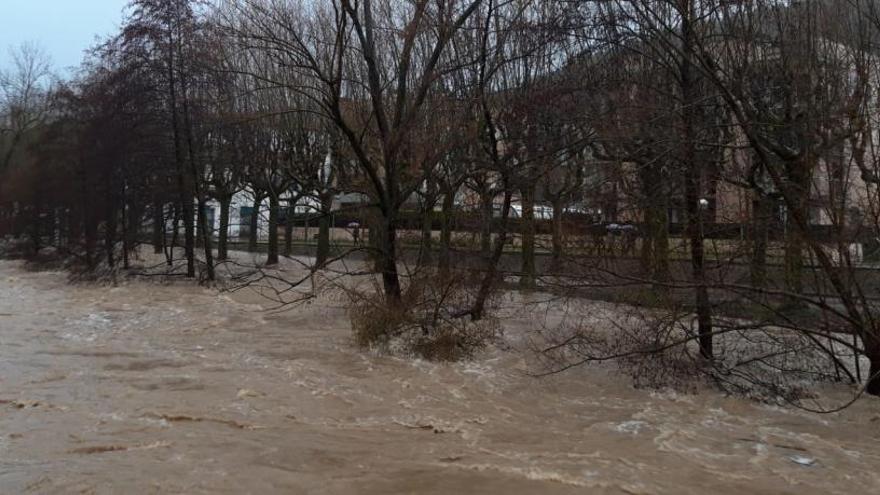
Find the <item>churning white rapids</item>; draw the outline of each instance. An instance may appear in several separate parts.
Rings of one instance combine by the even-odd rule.
[[[279,313],[265,311],[260,298],[179,284],[163,285],[133,280],[116,287],[69,284],[64,274],[25,272],[17,262],[0,262],[0,493],[340,493],[486,493],[523,494],[582,493],[677,494],[880,493],[880,401],[868,397],[842,413],[824,416],[754,403],[705,390],[693,395],[633,389],[627,380],[602,367],[583,367],[540,380],[529,375],[531,359],[524,343],[535,324],[524,314],[504,324],[510,348],[491,350],[470,363],[438,364],[359,351],[352,343],[349,322],[342,302],[327,299]]]

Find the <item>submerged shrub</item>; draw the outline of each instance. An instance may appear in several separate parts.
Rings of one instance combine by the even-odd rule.
[[[451,277],[439,283],[436,278],[411,280],[399,304],[389,304],[377,290],[369,294],[353,293],[349,312],[354,338],[358,346],[396,354],[412,355],[435,361],[453,361],[472,358],[500,336],[500,326],[495,318],[486,318],[474,322],[462,311],[471,301],[464,278]]]

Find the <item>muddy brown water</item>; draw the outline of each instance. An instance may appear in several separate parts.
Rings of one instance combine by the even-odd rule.
[[[470,363],[438,364],[361,352],[352,346],[344,305],[328,299],[279,314],[264,311],[259,298],[243,293],[232,295],[189,286],[135,282],[117,287],[71,286],[63,274],[25,272],[15,262],[0,262],[0,493],[361,493],[503,493],[508,495],[541,493],[730,494],[880,493],[880,401],[867,398],[841,414],[822,416],[728,398],[708,390],[693,395],[635,390],[607,368],[583,368],[542,380],[530,377],[531,360],[523,344],[535,324],[523,315],[505,325],[511,349],[492,351]],[[847,390],[829,389],[829,398],[845,397]]]

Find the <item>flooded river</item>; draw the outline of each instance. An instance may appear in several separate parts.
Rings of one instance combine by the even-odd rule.
[[[523,317],[507,324],[508,350],[495,350],[469,363],[438,364],[363,353],[353,347],[343,304],[326,299],[279,314],[264,311],[257,297],[192,287],[134,282],[116,287],[72,286],[63,274],[25,272],[14,262],[0,262],[0,493],[340,493],[480,493],[527,494],[582,493],[675,494],[880,493],[880,400],[867,398],[841,414],[819,416],[725,397],[707,390],[695,395],[637,390],[605,368],[582,368],[541,380],[529,376],[531,359],[523,344],[534,323]]]

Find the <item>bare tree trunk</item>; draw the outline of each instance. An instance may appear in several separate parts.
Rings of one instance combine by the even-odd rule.
[[[285,219],[285,226],[284,224],[285,235],[284,252],[285,256],[292,256],[293,252],[292,247],[294,227],[294,217],[293,208],[292,206]]]
[[[470,312],[472,321],[478,321],[482,319],[485,310],[485,306],[497,277],[497,270],[500,259],[503,255],[504,247],[507,241],[508,220],[509,216],[512,195],[505,178],[505,189],[501,212],[501,223],[500,228],[491,257],[486,259],[487,264],[484,276],[476,295],[474,304]]]
[[[752,286],[757,288],[765,287],[767,282],[766,263],[766,257],[767,253],[770,221],[773,214],[773,204],[771,200],[764,196],[759,196],[753,202],[752,248],[752,254],[750,262],[750,278]]]
[[[97,227],[96,222],[94,222],[87,213],[84,218],[84,231],[85,239],[86,263],[89,270],[94,270],[97,264],[96,255],[96,250],[98,239]]]
[[[441,228],[439,261],[439,273],[443,276],[447,276],[449,273],[451,258],[452,224],[453,211],[455,194],[454,191],[448,191],[443,195],[441,218]]]
[[[432,261],[433,237],[433,231],[434,215],[433,206],[427,198],[422,209],[421,228],[421,242],[419,256],[419,266],[428,266]]]
[[[125,187],[122,188],[123,199],[121,212],[122,230],[121,236],[122,244],[123,269],[129,269],[129,252],[131,248],[130,237],[130,217],[129,219],[130,211],[129,212],[130,206],[128,207],[125,192]]]
[[[383,271],[382,256],[382,219],[379,213],[375,208],[371,208],[367,214],[368,234],[368,241],[370,258],[373,264],[373,271],[378,273]]]
[[[321,216],[319,222],[319,229],[316,256],[316,265],[323,266],[329,258],[330,252],[330,233],[332,225],[332,208],[333,194],[324,192],[320,197]]]
[[[481,254],[484,259],[489,259],[492,253],[492,236],[493,214],[493,198],[490,192],[483,192],[480,196],[481,228]]]
[[[33,255],[36,255],[42,247],[41,236],[41,221],[40,219],[42,210],[39,204],[37,204],[34,209],[34,216],[31,223],[30,233],[31,233]]]
[[[175,164],[178,186],[178,192],[182,209],[185,241],[185,254],[187,261],[186,277],[195,278],[195,255],[193,189],[184,170],[184,161],[182,137],[179,129],[180,125],[178,102],[177,69],[176,70],[175,46],[173,35],[169,30],[168,36],[169,40],[167,57],[168,89],[169,105],[171,113],[171,120],[175,160]]]
[[[168,266],[172,266],[174,258],[174,250],[177,246],[179,241],[180,215],[180,205],[176,203],[173,205],[172,234],[171,243],[166,248],[166,261]]]
[[[263,199],[262,195],[257,192],[254,192],[251,214],[249,221],[249,234],[248,251],[252,253],[257,251],[257,246],[259,234],[258,229],[258,219],[260,212],[260,207]]]
[[[293,241],[293,237],[296,206],[299,200],[298,196],[294,199],[289,201],[288,204],[287,214],[285,215],[284,230],[285,234],[284,251],[285,256],[290,257],[293,253],[292,245]]]
[[[643,171],[643,192],[646,196],[646,203],[644,207],[645,221],[645,230],[642,234],[642,250],[641,255],[643,270],[651,275],[652,279],[656,281],[669,281],[668,214],[667,210],[668,201],[660,174],[652,168]]]
[[[804,244],[802,234],[795,229],[790,229],[787,233],[786,237],[784,254],[785,282],[786,289],[791,292],[798,294],[803,293],[803,276],[802,278]]]
[[[60,248],[65,246],[67,244],[65,235],[66,231],[65,226],[66,215],[64,215],[61,208],[57,207],[53,209],[54,227],[54,233],[53,237],[56,246]],[[2,223],[3,213],[1,208],[0,211],[0,223]]]
[[[552,205],[552,255],[551,266],[555,269],[560,269],[563,255],[565,239],[564,238],[564,201],[559,198],[553,200]]]
[[[866,345],[866,350],[870,363],[868,380],[866,384],[866,392],[871,395],[880,396],[880,344],[876,343]]]
[[[303,229],[303,241],[305,244],[309,244],[309,238],[311,223],[311,209],[309,208],[306,212],[304,216]]]
[[[13,213],[13,236],[17,239],[21,239],[25,233],[24,223],[24,213],[22,205],[18,205],[15,209]]]
[[[154,254],[162,254],[165,242],[165,229],[164,206],[158,199],[154,204],[153,209],[153,229],[152,236],[153,250]]]
[[[786,232],[785,249],[785,282],[787,290],[798,294],[803,293],[803,261],[805,246],[804,237],[806,233],[790,226],[791,222],[786,222],[789,227]],[[787,165],[787,172],[790,182],[790,190],[795,208],[797,208],[802,218],[809,219],[809,199],[811,183],[811,171],[814,165],[813,160],[806,156],[802,162],[795,162]]]
[[[224,261],[228,259],[228,247],[229,225],[231,202],[231,195],[224,194],[219,197],[220,211],[218,238],[217,248],[218,252],[217,261]]]
[[[105,223],[105,242],[106,258],[108,265],[111,269],[115,267],[116,262],[115,255],[115,245],[117,230],[117,214],[115,207],[111,207],[111,213],[109,214]],[[37,233],[39,230],[39,222],[35,222]]]
[[[670,279],[669,264],[669,224],[666,198],[664,198],[654,215],[654,222],[651,227],[652,229],[652,238],[654,246],[653,252],[654,258],[654,264],[653,279],[659,281],[666,281]]]
[[[693,176],[699,174],[695,164],[689,167],[686,187],[687,191],[686,195],[688,216],[688,225],[691,255],[692,273],[695,285],[695,299],[698,327],[700,352],[705,358],[713,358],[712,320],[705,271],[705,263],[701,213],[699,206],[699,193],[698,178]]]
[[[192,183],[192,192],[196,199],[197,204],[196,219],[205,258],[206,274],[207,280],[211,281],[215,280],[214,264],[211,237],[213,225],[207,225],[206,205],[207,199],[203,193],[201,182],[202,178],[196,162],[195,144],[190,116],[188,93],[186,79],[182,79],[181,89],[182,97],[182,108],[189,166]]]
[[[534,200],[536,185],[532,182],[521,188],[522,203],[521,228],[522,241],[521,252],[522,258],[521,273],[519,284],[520,288],[525,289],[533,289],[536,285],[535,235]]]
[[[654,211],[649,203],[644,205],[644,223],[646,230],[642,236],[642,240],[640,256],[642,272],[646,273],[653,273],[655,268],[654,249],[654,241],[652,225],[655,221],[654,216]]]
[[[418,264],[421,266],[428,266],[432,263],[434,211],[434,207],[436,203],[436,182],[433,174],[429,167],[425,167],[423,174],[425,182],[426,189],[421,210],[421,239]]]
[[[684,159],[686,168],[685,175],[685,196],[691,252],[692,269],[695,286],[695,299],[698,327],[700,354],[709,360],[714,356],[713,345],[711,310],[706,279],[705,269],[702,214],[701,207],[701,168],[698,162],[694,128],[696,119],[697,88],[692,60],[693,42],[692,20],[694,14],[692,0],[683,0],[684,8],[682,13],[681,34],[683,59],[680,68],[681,72],[680,82],[681,86]]]
[[[187,269],[186,276],[189,278],[194,278],[196,273],[195,266],[195,225],[193,201],[191,197],[185,196],[183,207],[184,241],[185,247],[185,253],[187,261]]]
[[[127,227],[127,231],[129,238],[129,246],[132,250],[136,248],[139,243],[139,240],[142,234],[145,211],[144,206],[136,202],[131,202],[127,210],[128,214]]]
[[[395,304],[401,302],[402,292],[397,265],[397,238],[396,213],[389,212],[382,220],[381,225],[380,241],[381,245],[381,259],[383,286],[387,302]]]
[[[270,192],[269,199],[269,213],[268,226],[269,230],[268,237],[267,260],[266,265],[275,265],[279,263],[278,228],[278,216],[280,203],[277,194]]]
[[[207,280],[211,281],[215,280],[214,264],[211,240],[211,234],[213,226],[209,226],[207,222],[207,210],[206,201],[203,196],[199,193],[198,210],[198,220],[202,237],[202,243],[204,248],[206,272],[206,276]]]

